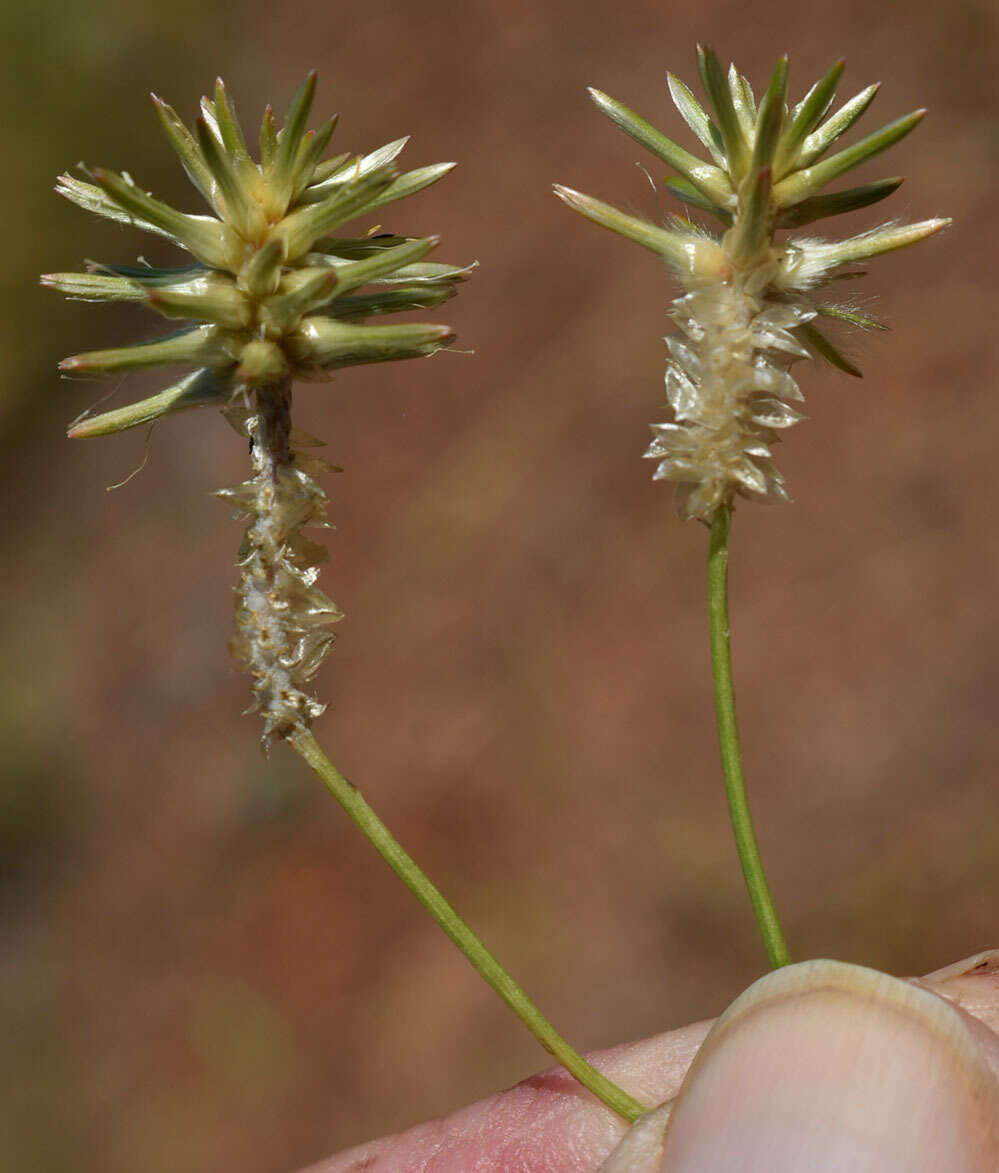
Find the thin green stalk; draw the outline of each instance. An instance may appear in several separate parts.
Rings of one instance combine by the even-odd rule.
[[[509,974],[470,929],[413,860],[403,849],[367,803],[354,785],[345,778],[329,760],[310,732],[298,730],[288,735],[288,741],[320,777],[325,785],[383,858],[465,956],[476,970],[494,989],[546,1050],[582,1084],[614,1111],[628,1121],[633,1121],[648,1111],[647,1107],[624,1091],[593,1067],[562,1038]]]
[[[714,513],[710,527],[709,590],[710,640],[718,734],[731,820],[745,880],[762,937],[773,969],[788,964],[790,958],[767,881],[754,829],[746,788],[736,711],[731,657],[728,597],[728,566],[731,505],[722,505]]]

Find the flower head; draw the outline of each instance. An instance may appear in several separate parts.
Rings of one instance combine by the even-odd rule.
[[[211,208],[212,215],[183,214],[142,190],[128,174],[92,169],[87,182],[63,175],[56,190],[87,210],[167,238],[192,256],[190,263],[176,269],[92,264],[85,274],[48,274],[41,282],[80,300],[140,302],[183,324],[175,332],[139,345],[85,353],[62,360],[62,371],[105,373],[167,364],[195,368],[150,399],[74,423],[69,434],[76,438],[109,434],[200,405],[215,404],[250,441],[253,476],[221,494],[249,521],[240,553],[233,654],[254,678],[255,707],[264,717],[264,744],[306,725],[325,708],[304,689],[334,639],[328,627],[342,615],[315,583],[326,551],[301,531],[325,524],[326,497],[312,476],[331,467],[299,448],[318,442],[292,432],[291,381],[327,379],[339,367],[430,355],[454,341],[450,327],[429,324],[371,325],[364,319],[433,306],[449,298],[470,270],[425,260],[439,239],[368,233],[359,237],[336,237],[333,230],[432,184],[454,166],[438,164],[399,174],[394,163],[407,140],[402,138],[366,155],[341,154],[324,159],[337,119],[314,131],[306,129],[316,82],[312,73],[296,93],[280,132],[268,107],[259,130],[259,162],[252,159],[227,91],[220,79],[191,132],[167,104],[153,97],[164,130],[191,181]]]
[[[192,262],[178,268],[90,264],[88,272],[47,274],[41,282],[79,300],[139,302],[182,324],[174,333],[139,345],[74,355],[59,364],[63,372],[106,373],[163,365],[193,366],[193,372],[151,399],[75,423],[69,434],[75,438],[96,436],[145,423],[169,413],[205,404],[227,405],[243,389],[288,378],[320,380],[341,366],[430,355],[454,340],[450,327],[429,324],[367,325],[365,318],[432,306],[448,299],[468,270],[424,260],[439,240],[370,234],[351,239],[331,235],[343,223],[370,214],[433,183],[455,166],[439,163],[399,175],[394,162],[408,140],[402,138],[364,156],[346,153],[323,159],[337,121],[334,117],[317,130],[306,129],[316,83],[312,73],[296,93],[281,132],[268,106],[260,128],[260,162],[253,161],[224,84],[219,79],[212,99],[204,98],[192,133],[167,103],[152,97],[162,126],[188,177],[211,208],[212,215],[183,214],[142,190],[129,175],[95,168],[86,172],[89,182],[63,174],[56,190],[86,210],[164,237],[191,254]]]
[[[646,455],[659,461],[654,478],[676,481],[676,506],[680,517],[707,520],[737,494],[764,500],[789,499],[770,451],[780,431],[804,417],[789,404],[804,399],[788,368],[800,357],[822,357],[853,376],[860,372],[814,324],[820,315],[866,328],[880,325],[854,309],[821,300],[826,287],[848,265],[922,240],[950,222],[942,218],[905,226],[894,222],[842,241],[777,237],[778,232],[873,204],[890,195],[903,181],[896,177],[833,192],[823,190],[835,179],[894,144],[918,124],[925,111],[912,112],[833,155],[827,152],[864,112],[879,88],[872,85],[829,115],[844,63],[839,62],[790,110],[786,104],[787,59],[781,59],[758,106],[748,81],[731,65],[726,74],[712,49],[698,47],[698,65],[712,113],[707,112],[683,83],[668,73],[668,87],[675,105],[708,154],[707,161],[686,151],[621,103],[591,88],[592,99],[613,122],[678,173],[665,186],[677,198],[712,215],[722,227],[712,234],[677,216],[663,226],[651,224],[570,189],[556,185],[556,193],[575,211],[660,255],[686,290],[672,303],[671,316],[681,332],[668,339],[666,386],[672,419],[652,426],[655,438]]]

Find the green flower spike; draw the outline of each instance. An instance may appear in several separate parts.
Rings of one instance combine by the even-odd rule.
[[[323,160],[336,119],[313,131],[305,129],[316,88],[313,72],[291,102],[284,128],[277,132],[269,107],[260,128],[260,163],[252,159],[227,91],[219,79],[212,100],[205,97],[192,134],[169,105],[152,97],[165,132],[190,180],[214,212],[210,216],[181,213],[140,189],[128,174],[94,168],[83,181],[64,174],[55,189],[88,211],[165,237],[192,256],[192,262],[177,269],[89,264],[86,274],[46,274],[41,282],[79,300],[140,302],[181,324],[176,331],[142,344],[75,355],[59,364],[63,372],[108,373],[170,364],[195,369],[163,392],[137,403],[73,423],[72,438],[94,437],[149,423],[167,414],[204,405],[215,405],[250,440],[254,476],[242,485],[219,493],[250,520],[240,554],[241,580],[236,592],[235,656],[254,676],[255,707],[264,717],[264,743],[304,728],[324,707],[304,691],[333,640],[329,627],[342,614],[315,584],[326,550],[302,535],[303,526],[325,526],[326,495],[312,478],[330,465],[293,447],[317,443],[292,432],[290,416],[292,380],[324,380],[339,367],[431,355],[454,341],[450,327],[428,324],[365,324],[368,317],[430,307],[448,299],[470,270],[426,260],[439,239],[368,234],[350,239],[333,235],[335,228],[422,189],[447,174],[455,164],[437,164],[399,175],[394,162],[408,140],[400,139],[364,156],[344,154]]]
[[[898,141],[918,124],[925,112],[916,110],[832,155],[827,152],[864,112],[879,88],[872,85],[827,117],[844,64],[839,61],[791,110],[786,106],[787,60],[780,60],[758,107],[748,81],[731,66],[726,74],[712,49],[698,47],[698,63],[710,114],[683,83],[668,73],[668,87],[675,105],[710,157],[708,162],[684,150],[624,105],[594,89],[593,101],[614,123],[678,174],[665,182],[669,191],[684,203],[710,213],[723,227],[714,235],[677,216],[661,228],[562,186],[554,188],[561,199],[584,216],[660,255],[686,289],[670,309],[681,334],[668,338],[666,388],[673,419],[653,426],[655,438],[646,455],[659,461],[654,477],[676,482],[675,504],[679,517],[709,520],[737,494],[763,500],[789,499],[770,452],[781,431],[804,417],[788,403],[804,399],[788,369],[799,357],[820,356],[853,376],[861,373],[813,323],[819,315],[869,329],[879,324],[854,309],[820,300],[828,284],[839,277],[861,275],[842,267],[921,241],[951,222],[937,218],[906,226],[893,222],[845,240],[777,239],[778,232],[873,204],[893,193],[902,179],[890,178],[826,193],[826,185]]]

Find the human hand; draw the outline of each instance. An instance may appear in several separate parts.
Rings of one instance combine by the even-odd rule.
[[[449,1116],[361,1146],[314,1165],[304,1173],[594,1173],[655,1173],[659,1170],[760,1173],[848,1171],[852,1173],[995,1173],[999,1168],[999,951],[991,951],[908,983],[838,963],[810,962],[770,974],[725,1011],[678,1103],[663,1167],[663,1132],[669,1108],[650,1113],[631,1131],[560,1068],[551,1069]],[[594,1055],[594,1064],[632,1094],[651,1105],[673,1101],[713,1024],[710,1020]]]

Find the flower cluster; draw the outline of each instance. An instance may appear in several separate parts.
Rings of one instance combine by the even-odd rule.
[[[840,242],[811,238],[777,239],[778,230],[799,228],[820,219],[872,205],[894,192],[903,180],[895,177],[827,193],[827,184],[895,143],[917,125],[924,112],[916,110],[831,156],[828,151],[865,111],[879,88],[870,86],[829,115],[844,63],[839,62],[791,109],[786,105],[787,59],[780,60],[758,107],[748,81],[731,65],[727,73],[711,49],[698,47],[698,64],[713,118],[680,80],[668,74],[668,87],[675,105],[710,157],[710,162],[688,153],[624,105],[596,90],[589,91],[597,105],[615,124],[677,172],[665,185],[681,201],[713,215],[722,227],[714,235],[677,216],[660,228],[566,187],[556,186],[556,193],[575,211],[660,255],[685,288],[670,312],[681,333],[667,339],[666,391],[673,418],[653,426],[654,440],[645,455],[659,461],[654,478],[675,481],[677,514],[707,521],[737,494],[763,500],[789,499],[771,452],[781,430],[803,418],[791,404],[804,398],[788,368],[798,358],[817,356],[856,376],[860,372],[814,324],[820,316],[867,328],[880,325],[857,309],[820,300],[822,291],[834,278],[855,274],[843,267],[921,241],[950,222],[937,218],[906,226],[892,222]]]
[[[87,210],[166,238],[189,253],[193,262],[179,268],[90,264],[86,273],[47,274],[41,282],[78,300],[139,302],[183,323],[177,331],[143,344],[76,355],[59,364],[64,372],[105,373],[169,365],[195,368],[167,389],[138,403],[75,422],[68,434],[76,439],[113,433],[197,406],[216,405],[250,441],[254,476],[243,484],[220,493],[250,519],[240,554],[241,580],[236,590],[235,655],[254,677],[255,706],[265,718],[264,743],[304,726],[324,708],[304,690],[333,639],[328,627],[341,613],[315,584],[325,550],[302,534],[303,526],[324,526],[326,497],[312,476],[330,466],[299,449],[303,442],[290,427],[292,380],[325,380],[339,367],[431,355],[454,341],[450,327],[428,324],[367,324],[365,318],[434,306],[448,299],[469,270],[425,260],[438,238],[408,238],[371,231],[359,237],[335,237],[336,228],[424,188],[452,170],[449,162],[399,174],[394,162],[408,140],[401,139],[363,156],[341,154],[324,159],[337,120],[306,130],[316,84],[312,73],[296,93],[281,131],[268,107],[260,127],[258,163],[251,156],[229,95],[220,80],[191,132],[167,103],[153,99],[167,138],[214,215],[183,214],[142,190],[129,175],[94,168],[83,181],[64,174],[56,190]]]

